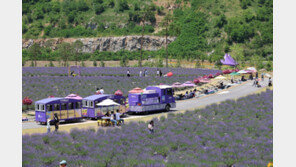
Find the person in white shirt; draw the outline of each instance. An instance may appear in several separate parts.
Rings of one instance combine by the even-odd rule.
[[[124,120],[119,117],[123,114],[119,113],[119,110],[117,110],[115,115],[116,117],[116,121],[120,123],[122,122],[122,124],[124,124]]]
[[[130,72],[131,71],[127,70],[127,77],[130,77]]]
[[[101,95],[102,94],[104,94],[104,91],[102,87],[100,90]]]
[[[140,70],[139,77],[142,77],[142,70]]]
[[[47,133],[50,133],[50,119],[47,119]]]
[[[157,76],[160,76],[160,72],[158,68],[157,71]]]

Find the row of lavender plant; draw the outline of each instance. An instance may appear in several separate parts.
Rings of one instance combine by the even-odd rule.
[[[138,76],[140,71],[144,72],[145,68],[148,72],[148,76],[149,75],[155,76],[156,74],[157,68],[161,70],[163,74],[165,74],[169,72],[173,72],[175,74],[173,75],[182,76],[195,76],[213,74],[213,75],[222,71],[216,70],[203,69],[193,68],[159,68],[141,67],[143,68],[137,67],[82,67],[78,68],[80,69],[81,76],[125,76],[128,69],[129,71],[130,69],[130,74],[133,75]],[[23,67],[23,76],[68,76],[68,68],[64,67]],[[76,68],[71,68],[71,70],[78,74],[78,69]]]
[[[120,166],[124,167],[137,166],[248,166],[265,166],[273,160],[273,93],[270,89],[265,92],[241,98],[236,101],[230,100],[224,102],[219,105],[215,104],[200,110],[188,111],[183,114],[176,114],[170,113],[167,118],[154,119],[155,123],[155,133],[151,135],[147,129],[147,124],[142,122],[123,125],[121,129],[118,128],[96,131],[92,129],[86,130],[73,130],[69,133],[37,134],[31,136],[27,135],[23,135],[23,166],[56,166],[63,158],[67,161],[69,166]]]
[[[51,96],[58,96],[62,97],[66,96],[71,93],[76,93],[83,97],[88,96],[94,94],[96,88],[103,87],[106,93],[114,93],[117,89],[122,90],[125,95],[127,95],[128,91],[136,87],[144,88],[150,85],[157,85],[161,83],[166,84],[172,84],[175,82],[184,82],[189,80],[193,81],[192,80],[196,77],[208,74],[214,74],[218,71],[199,69],[168,69],[162,68],[163,72],[173,71],[174,75],[175,73],[179,74],[168,78],[152,76],[148,74],[148,77],[141,77],[137,76],[139,68],[82,68],[81,71],[82,77],[69,77],[65,76],[67,69],[65,68],[59,68],[55,67],[51,68],[33,68],[29,67],[27,68],[23,68],[23,88],[22,92],[23,98],[28,96],[34,101]],[[126,73],[126,69],[129,69],[132,75],[133,76],[129,78],[124,75]],[[148,68],[147,69],[151,74],[153,69],[156,75],[156,69]],[[58,76],[57,73],[63,74]]]

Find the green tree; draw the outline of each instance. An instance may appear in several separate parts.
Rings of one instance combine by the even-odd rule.
[[[68,67],[68,61],[70,57],[73,53],[73,48],[70,43],[66,43],[64,42],[58,45],[58,49],[60,57],[60,59],[65,63],[62,65]]]
[[[105,10],[103,5],[101,4],[96,4],[95,7],[95,13],[98,15],[104,12],[104,10]]]
[[[143,10],[140,11],[140,18],[141,22],[140,20],[142,26],[141,41],[140,51],[140,55],[139,66],[142,67],[142,57],[143,55],[142,56],[143,52],[142,51],[144,39],[144,34],[145,26],[146,22],[149,17],[149,16],[153,14],[154,16],[154,12],[150,10],[148,6],[144,6]]]
[[[169,13],[164,17],[164,18],[161,23],[161,26],[165,28],[165,32],[164,33],[166,41],[165,42],[166,58],[166,67],[168,67],[168,46],[167,48],[168,44],[167,42],[168,34],[168,29],[170,24],[173,19],[172,15]]]
[[[37,64],[37,57],[41,55],[41,48],[39,44],[35,43],[29,48],[30,61],[31,59],[32,63],[32,65],[34,60],[34,65],[36,68]]]
[[[83,44],[80,40],[76,40],[73,44],[74,51],[74,55],[75,65],[77,65],[78,60],[79,62],[79,57],[81,54],[82,49],[83,45]]]

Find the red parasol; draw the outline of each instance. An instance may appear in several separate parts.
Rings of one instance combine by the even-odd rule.
[[[167,74],[168,78],[169,77],[173,76],[173,74],[174,73],[170,72],[168,73]]]
[[[228,74],[232,73],[231,70],[227,69],[228,70],[224,70],[223,73],[224,74]]]
[[[114,95],[121,96],[123,95],[123,92],[121,90],[117,90],[114,94]]]
[[[194,82],[196,84],[200,82],[200,79],[194,79],[193,83]]]

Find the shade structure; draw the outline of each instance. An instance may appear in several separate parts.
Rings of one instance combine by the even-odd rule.
[[[123,95],[123,92],[121,90],[117,90],[114,94],[114,95],[121,96]]]
[[[248,71],[257,72],[257,71],[255,67],[248,67],[247,69]]]
[[[228,69],[227,70],[223,70],[223,74],[230,74],[232,71]]]
[[[172,87],[176,88],[180,87],[184,87],[183,86],[181,83],[177,82],[173,84],[172,83]]]
[[[101,107],[106,106],[117,106],[121,105],[117,103],[110,99],[105,99],[107,100],[104,100],[101,102],[95,105],[99,106],[103,106]]]
[[[200,80],[198,79],[194,79],[194,81],[192,81],[196,84],[200,82]]]
[[[237,66],[239,64],[230,56],[231,55],[226,53],[224,57],[224,61],[223,59],[220,60],[223,65],[233,66]]]
[[[191,81],[186,81],[186,82],[182,84],[182,86],[187,87],[194,87],[196,85]]]
[[[267,77],[271,77],[271,75],[267,73],[264,75]]]
[[[213,74],[209,74],[208,77],[209,78],[214,78]]]
[[[236,73],[242,74],[245,74],[249,72],[245,70],[241,70]]]
[[[199,80],[201,81],[199,82],[204,83],[209,83],[211,81],[208,79],[203,78]]]
[[[168,78],[169,77],[173,76],[173,74],[174,73],[170,72],[168,73],[167,74]]]
[[[218,76],[213,79],[219,80],[223,80],[227,78],[221,75]]]
[[[240,73],[235,72],[233,72],[231,73],[229,74],[233,76],[240,75]]]
[[[262,69],[258,71],[261,71],[259,72],[268,71],[266,69]]]
[[[129,93],[143,93],[145,91],[143,89],[136,87],[138,88],[134,88],[134,89],[129,91]]]
[[[74,94],[70,94],[64,98],[71,99],[82,100],[82,97],[78,96],[80,95]]]

